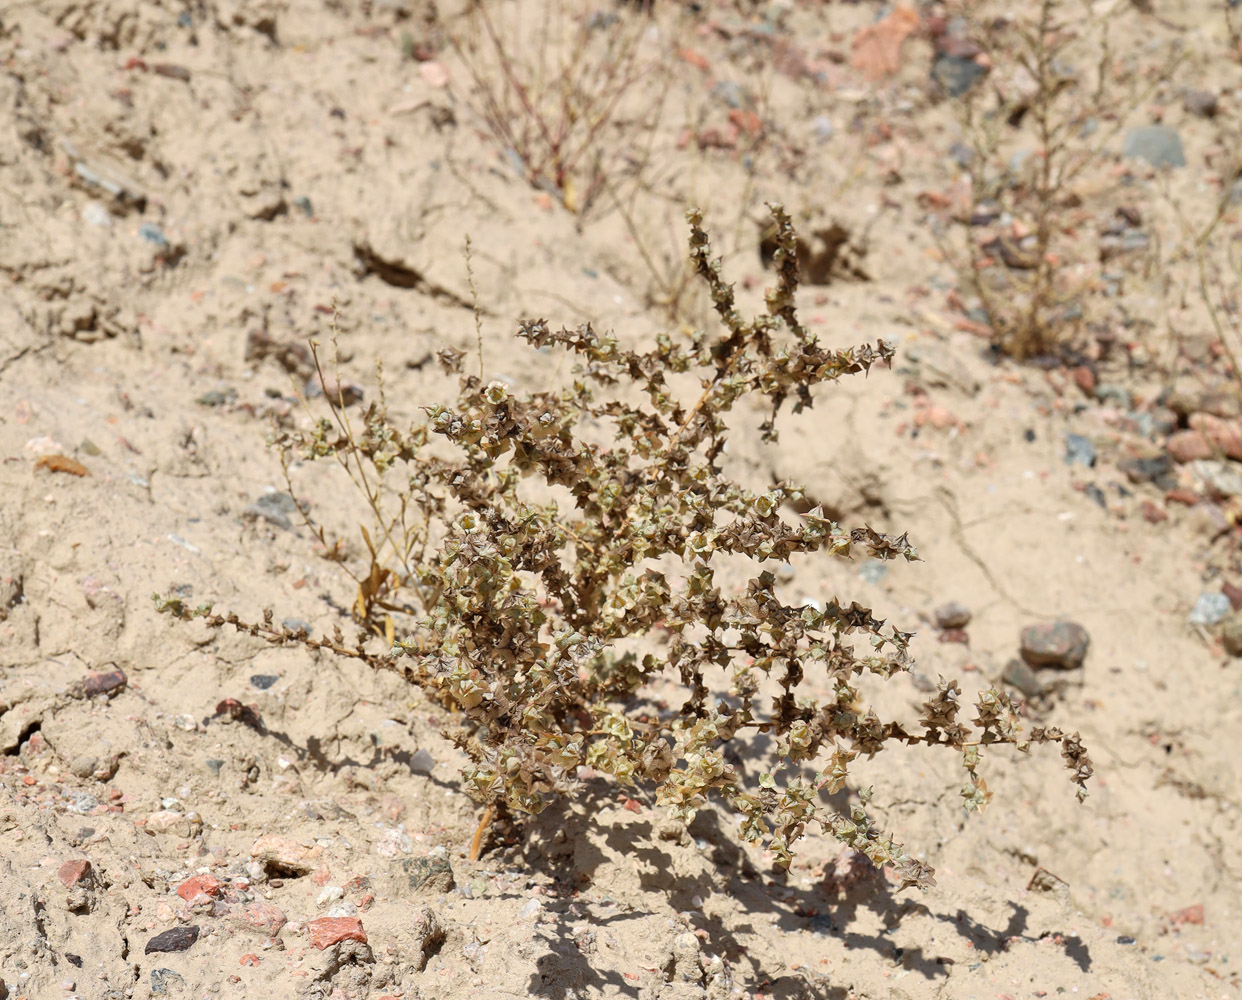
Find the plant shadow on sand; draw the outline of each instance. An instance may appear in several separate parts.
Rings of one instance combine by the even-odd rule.
[[[920,916],[948,926],[982,960],[1000,954],[1017,941],[1035,942],[1048,935],[1028,935],[1029,909],[1011,901],[1008,922],[1002,927],[979,921],[961,909],[942,911],[919,898],[899,892],[881,872],[873,870],[839,896],[830,895],[823,881],[807,889],[791,886],[781,871],[760,872],[712,811],[701,811],[688,830],[716,871],[677,876],[677,858],[651,820],[593,829],[589,816],[598,809],[615,805],[615,786],[588,789],[574,807],[552,807],[521,825],[513,852],[523,865],[554,880],[562,895],[546,909],[559,915],[580,914],[593,932],[623,921],[648,919],[652,911],[595,912],[596,906],[572,898],[616,862],[602,848],[623,857],[638,871],[642,887],[666,899],[685,925],[683,930],[669,929],[669,941],[685,931],[698,932],[704,956],[722,955],[734,979],[777,1000],[811,996],[841,1000],[852,993],[848,985],[835,985],[829,976],[807,968],[796,974],[772,967],[752,952],[745,939],[761,936],[761,925],[774,927],[785,934],[810,933],[839,938],[850,951],[869,951],[885,962],[932,980],[947,978],[953,961],[919,947],[897,947],[891,936],[909,917]],[[639,985],[605,969],[589,955],[594,938],[565,918],[539,928],[545,951],[527,988],[530,996],[569,1000],[583,990],[594,992],[609,986],[637,996]],[[728,922],[702,914],[692,900],[722,893],[730,897],[746,919]],[[1057,935],[1064,954],[1086,973],[1093,962],[1086,943],[1077,935]],[[877,933],[851,930],[859,924],[873,925],[878,917],[885,929]],[[667,978],[671,978],[672,958],[661,964]]]

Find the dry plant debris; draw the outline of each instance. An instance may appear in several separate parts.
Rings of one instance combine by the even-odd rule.
[[[766,845],[778,866],[789,867],[796,842],[816,826],[879,865],[892,865],[904,886],[933,886],[933,870],[875,827],[866,813],[867,789],[846,814],[832,810],[818,794],[844,790],[853,761],[897,743],[943,746],[960,754],[967,775],[962,795],[967,810],[984,808],[992,796],[977,769],[987,746],[1058,742],[1081,799],[1093,767],[1077,735],[1040,727],[1022,735],[1015,707],[1001,690],[984,690],[966,722],[957,680],[941,680],[914,727],[882,718],[862,700],[866,675],[887,679],[909,668],[909,634],[876,618],[868,607],[834,600],[824,608],[784,603],[773,572],[762,569],[739,595],[723,595],[715,577],[724,558],[741,556],[761,565],[810,554],[918,559],[908,539],[864,526],[846,530],[814,507],[793,523],[781,514],[803,495],[788,481],[758,493],[733,480],[724,468],[729,416],[740,400],[762,396],[770,410],[760,429],[773,442],[779,412],[811,407],[815,387],[890,361],[895,351],[887,342],[839,351],[825,349],[797,316],[797,237],[782,206],[773,205],[776,286],[766,294],[767,313],[743,319],[696,210],[688,212],[691,263],[707,288],[723,329],[716,337],[698,331],[685,344],[663,334],[648,352],[631,351],[588,326],[554,332],[543,319],[523,321],[517,335],[535,349],[558,347],[578,359],[570,386],[516,396],[505,383],[462,374],[457,403],[426,407],[426,423],[404,431],[388,420],[382,394],[357,428],[339,407],[308,432],[282,431],[275,440],[285,458],[336,458],[360,486],[376,519],[365,537],[372,562],[359,581],[355,613],[363,627],[355,644],[273,625],[271,611],[257,624],[157,594],[157,608],[179,619],[226,625],[278,642],[296,640],[392,670],[462,717],[453,738],[470,759],[463,782],[489,818],[496,807],[536,814],[556,795],[570,793],[582,766],[610,775],[623,785],[651,783],[672,816],[687,822],[715,799],[739,814],[743,839]],[[726,756],[725,745],[762,733],[776,737],[768,765],[752,785]],[[667,672],[676,672],[687,698],[677,711],[654,711],[642,694]],[[462,373],[465,355],[446,349],[440,359],[448,373]],[[682,399],[677,376],[697,374],[701,393]],[[368,651],[371,634],[386,638],[389,652]],[[600,442],[600,428],[611,428],[612,444]],[[826,697],[809,694],[808,674]],[[395,479],[395,507],[384,500]]]

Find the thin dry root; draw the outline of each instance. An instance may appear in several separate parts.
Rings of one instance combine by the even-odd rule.
[[[481,854],[484,834],[494,818],[494,812],[493,807],[487,806],[484,811],[471,841],[469,856],[469,861],[478,861]]]

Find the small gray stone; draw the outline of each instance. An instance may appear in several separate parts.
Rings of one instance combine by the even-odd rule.
[[[430,775],[436,766],[436,762],[434,758],[426,749],[420,748],[411,755],[409,763],[409,768],[412,773],[424,775]]]
[[[145,241],[153,244],[161,249],[165,249],[169,247],[169,242],[162,229],[158,224],[151,222],[143,222],[139,228],[139,236]]]
[[[942,55],[934,61],[931,70],[932,79],[951,97],[962,97],[980,80],[987,74],[988,70],[971,58],[948,55]]]
[[[1065,669],[1074,669],[1082,666],[1090,641],[1089,633],[1082,625],[1072,622],[1062,621],[1057,623],[1032,625],[1022,629],[1020,651],[1026,663],[1034,667],[1055,667]]]
[[[1143,160],[1154,167],[1183,167],[1187,164],[1180,136],[1175,129],[1162,125],[1150,125],[1136,128],[1127,133],[1123,145],[1123,157]]]
[[[1208,626],[1214,625],[1222,621],[1230,614],[1232,607],[1228,596],[1219,592],[1205,592],[1200,595],[1190,613],[1188,620],[1190,624]]]
[[[293,528],[291,517],[297,509],[293,499],[284,493],[273,491],[262,495],[244,510],[243,516],[252,519],[261,518],[276,526],[287,530]]]
[[[937,626],[942,629],[962,629],[971,621],[971,612],[965,605],[955,601],[950,601],[936,608],[934,614]]]
[[[73,759],[70,765],[71,772],[76,776],[83,779],[88,779],[92,777],[98,765],[98,759],[91,755],[82,755]]]
[[[164,968],[152,969],[150,976],[152,993],[156,995],[168,995],[179,994],[185,987],[185,980],[180,974],[172,970]]]
[[[1000,680],[1030,698],[1037,698],[1042,696],[1044,692],[1043,686],[1032,668],[1021,660],[1016,658],[1008,661],[1002,672]]]
[[[1097,456],[1095,447],[1090,440],[1080,435],[1070,433],[1065,436],[1066,451],[1065,462],[1070,465],[1079,464],[1089,467],[1094,467]]]

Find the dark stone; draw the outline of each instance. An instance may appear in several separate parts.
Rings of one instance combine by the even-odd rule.
[[[1000,680],[1030,698],[1037,698],[1042,696],[1044,692],[1043,686],[1032,668],[1020,659],[1011,659],[1002,671]]]
[[[970,621],[972,616],[970,610],[958,601],[951,601],[937,607],[934,612],[935,622],[940,629],[963,629]]]
[[[1085,486],[1083,492],[1103,509],[1107,509],[1107,502],[1104,492],[1096,485],[1092,483]]]
[[[229,388],[224,390],[214,389],[197,398],[196,402],[202,405],[210,407],[217,407],[229,405],[237,399],[237,392],[234,388]]]
[[[1020,652],[1026,663],[1035,667],[1055,667],[1065,669],[1082,667],[1090,642],[1089,632],[1078,623],[1062,621],[1051,624],[1039,624],[1026,627],[1021,634]]]
[[[973,59],[954,55],[940,55],[933,63],[931,70],[932,79],[951,97],[960,97],[964,95],[987,74],[988,70]]]
[[[1219,108],[1219,100],[1217,95],[1209,91],[1197,90],[1186,91],[1183,97],[1183,107],[1190,114],[1205,118],[1213,118],[1217,115]]]
[[[1118,464],[1119,469],[1132,484],[1139,484],[1148,482],[1153,483],[1163,489],[1169,489],[1176,485],[1172,474],[1173,468],[1172,462],[1166,454],[1151,457],[1122,459]]]
[[[84,697],[93,697],[100,694],[111,695],[125,688],[127,684],[127,677],[121,669],[104,673],[91,673],[81,683],[81,692]]]
[[[203,762],[207,768],[213,775],[218,777],[225,762],[225,761],[218,759],[208,759]]]
[[[250,676],[250,683],[256,688],[260,690],[268,690],[280,679],[278,675],[259,674]]]
[[[172,928],[153,937],[146,944],[143,954],[182,952],[191,947],[198,939],[200,932],[199,926],[182,926]]]
[[[1242,656],[1242,612],[1232,611],[1223,621],[1221,625],[1221,639],[1227,653],[1231,656],[1237,657]]]
[[[1123,145],[1123,157],[1143,160],[1153,167],[1184,167],[1186,162],[1182,141],[1177,131],[1165,125],[1149,125],[1133,129],[1126,135]]]
[[[452,890],[455,885],[455,878],[448,857],[429,857],[418,859],[406,859],[401,862],[402,869],[408,874],[410,888],[444,893]]]

